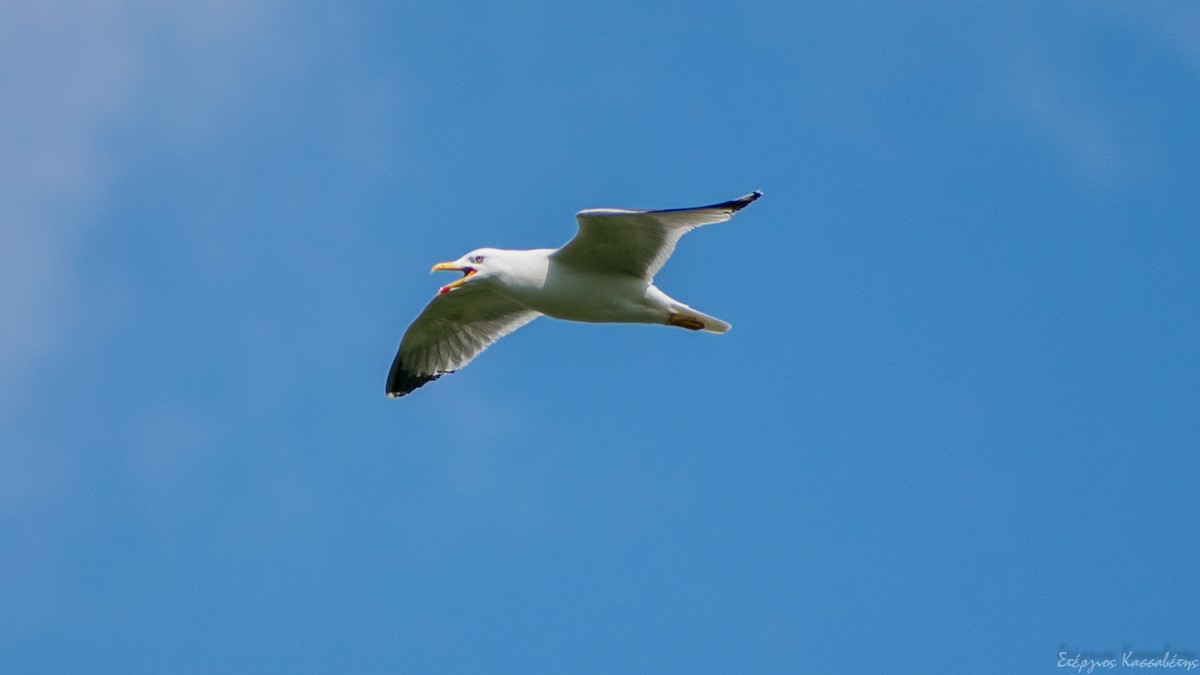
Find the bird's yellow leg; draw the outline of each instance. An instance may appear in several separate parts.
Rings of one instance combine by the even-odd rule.
[[[667,325],[676,326],[691,330],[701,330],[704,326],[704,322],[694,317],[682,314],[671,312],[668,316]]]

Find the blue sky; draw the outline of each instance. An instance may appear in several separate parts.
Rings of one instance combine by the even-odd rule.
[[[490,672],[1057,672],[1057,654],[1180,651],[1200,656],[1199,491],[1200,479],[1200,222],[1200,9],[1190,2],[918,3],[503,3],[51,2],[0,5],[0,223],[0,659],[11,672]],[[670,208],[718,202],[760,188],[766,195],[732,221],[689,234],[657,280],[665,292],[735,325],[722,337],[649,326],[592,326],[541,319],[497,344],[468,368],[396,401],[383,397],[384,380],[401,333],[446,278],[428,276],[429,266],[477,247],[555,247],[574,234],[574,211],[595,206]]]

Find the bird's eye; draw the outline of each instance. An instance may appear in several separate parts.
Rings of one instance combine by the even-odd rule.
[[[482,263],[484,260],[484,256],[480,255],[479,255],[472,257],[472,261],[477,264]]]

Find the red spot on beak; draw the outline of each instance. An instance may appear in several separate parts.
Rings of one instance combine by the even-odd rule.
[[[444,286],[439,289],[438,294],[443,294],[453,290],[458,287],[462,286],[467,280],[467,279],[478,271],[472,267],[466,267],[458,268],[448,267],[445,269],[459,269],[463,272],[463,276],[458,280]],[[434,270],[438,270],[438,266],[435,266]]]

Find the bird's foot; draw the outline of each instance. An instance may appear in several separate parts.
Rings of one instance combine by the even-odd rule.
[[[668,315],[667,325],[676,326],[691,330],[701,330],[705,325],[703,321],[694,317],[672,312]]]

